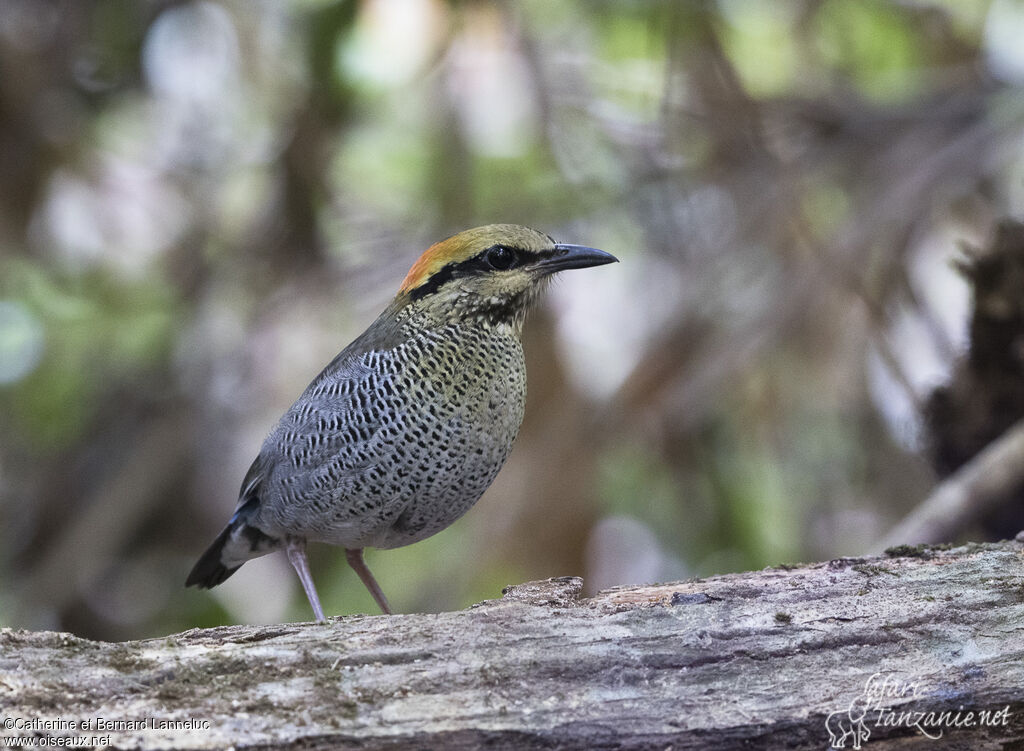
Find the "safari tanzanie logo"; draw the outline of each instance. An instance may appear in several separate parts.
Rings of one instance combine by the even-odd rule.
[[[920,681],[905,681],[896,676],[876,672],[867,679],[861,693],[851,699],[847,707],[833,712],[826,718],[825,725],[832,749],[848,748],[859,750],[874,736],[882,735],[885,729],[912,728],[929,739],[938,740],[948,731],[959,731],[966,735],[972,728],[993,727],[1006,727],[1010,716],[1009,704],[1000,709],[973,709],[964,707],[937,709],[927,707],[929,696]]]

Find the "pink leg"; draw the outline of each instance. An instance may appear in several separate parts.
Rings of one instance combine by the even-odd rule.
[[[289,537],[286,542],[286,551],[290,562],[298,575],[315,616],[318,621],[322,622],[326,621],[309,569],[305,546],[305,540]]]
[[[358,549],[346,549],[346,557],[348,562],[352,569],[356,572],[375,600],[385,614],[392,614],[390,607],[384,594],[370,571],[363,561],[362,548]]]

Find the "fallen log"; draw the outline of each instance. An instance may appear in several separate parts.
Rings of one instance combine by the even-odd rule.
[[[95,643],[60,632],[0,631],[0,717],[5,745],[24,738],[33,747],[54,747],[57,743],[125,748],[445,748],[798,748],[955,748],[1006,748],[1024,736],[1024,543],[1013,541],[946,549],[942,546],[897,547],[878,557],[839,560],[648,586],[621,587],[582,599],[582,580],[568,577],[509,587],[502,598],[453,613],[338,617],[329,622],[197,629],[166,637],[125,643]]]

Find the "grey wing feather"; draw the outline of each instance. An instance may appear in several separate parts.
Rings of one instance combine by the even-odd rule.
[[[392,379],[392,352],[369,352],[350,349],[337,357],[311,384],[280,420],[265,442],[260,454],[264,465],[260,520],[271,532],[314,533],[336,524],[357,524],[357,519],[371,525],[373,517],[363,500],[368,485],[380,479],[376,474],[385,454],[392,451],[404,414],[401,396]]]

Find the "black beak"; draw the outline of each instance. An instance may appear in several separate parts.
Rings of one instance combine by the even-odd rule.
[[[534,265],[534,269],[546,274],[554,273],[565,270],[595,266],[618,262],[616,257],[604,251],[584,246],[568,244],[556,244],[551,253]]]

